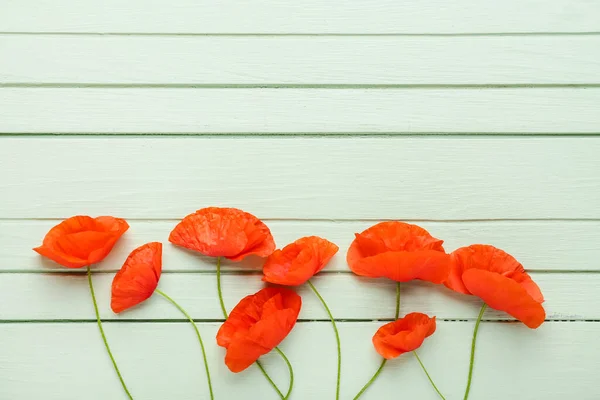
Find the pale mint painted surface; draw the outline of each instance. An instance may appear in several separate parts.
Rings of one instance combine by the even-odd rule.
[[[390,281],[358,279],[348,271],[344,256],[355,234],[380,220],[400,219],[419,224],[444,241],[448,251],[473,243],[492,243],[514,255],[530,272],[546,296],[547,323],[533,332],[500,312],[488,311],[480,332],[471,400],[598,400],[597,372],[600,368],[598,291],[600,271],[600,1],[389,1],[226,1],[106,0],[0,0],[0,400],[125,399],[98,334],[85,276],[44,260],[31,250],[59,220],[78,213],[115,215],[129,220],[131,229],[93,275],[109,342],[135,400],[208,399],[202,361],[193,330],[168,303],[158,297],[119,317],[109,310],[110,281],[131,249],[150,241],[165,241],[178,219],[199,208],[214,205],[241,207],[265,219],[280,247],[302,236],[316,234],[336,242],[341,248],[323,274],[314,280],[339,322],[342,345],[342,399],[351,399],[380,363],[371,343],[373,332],[394,313],[395,287]],[[223,365],[223,351],[214,342],[221,312],[216,297],[213,261],[164,244],[164,273],[159,287],[180,302],[196,320],[205,340],[217,399],[277,399],[256,368],[234,376]],[[471,334],[479,302],[427,284],[402,284],[402,314],[417,310],[438,316],[438,332],[425,342],[419,353],[447,400],[462,398],[466,378]],[[303,287],[302,321],[282,345],[296,369],[296,385],[291,400],[334,399],[336,357],[333,333],[317,300]],[[392,361],[363,399],[437,399],[421,369],[411,356]],[[240,264],[226,263],[223,286],[227,308],[261,286],[259,259]],[[287,372],[278,356],[266,356],[263,362],[281,386],[287,385]]]

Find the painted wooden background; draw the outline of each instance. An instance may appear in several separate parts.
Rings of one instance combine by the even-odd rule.
[[[41,259],[32,250],[51,226],[72,214],[113,215],[128,219],[132,228],[93,275],[108,338],[135,399],[207,399],[206,381],[194,333],[173,307],[158,297],[118,317],[109,310],[110,282],[131,249],[149,241],[165,241],[178,218],[208,205],[237,206],[264,218],[281,246],[303,235],[318,234],[338,243],[342,250],[315,281],[339,321],[343,352],[342,399],[350,399],[373,373],[380,361],[371,344],[372,333],[394,313],[394,285],[389,281],[360,279],[348,273],[344,254],[354,234],[380,220],[397,219],[418,223],[446,242],[448,250],[473,243],[493,243],[518,257],[546,294],[547,322],[535,332],[511,321],[505,314],[489,311],[481,328],[471,400],[599,399],[600,360],[598,291],[600,287],[600,0],[471,0],[443,1],[351,0],[255,1],[147,0],[0,0],[0,400],[125,399],[100,339],[84,275]],[[220,319],[212,260],[165,245],[162,288],[189,310],[207,341],[217,399],[267,399],[276,397],[255,367],[234,376],[223,366],[223,352],[213,341]],[[479,303],[430,284],[403,284],[401,312],[422,311],[438,316],[438,331],[422,347],[420,354],[447,399],[461,399],[466,379],[471,335]],[[335,343],[327,317],[311,293],[301,289],[304,305],[297,327],[282,345],[296,368],[294,399],[334,399]],[[436,399],[416,361],[407,355],[392,362],[363,399]],[[259,262],[228,265],[223,284],[227,307],[260,287]],[[268,355],[264,364],[283,387],[288,375],[279,357]]]

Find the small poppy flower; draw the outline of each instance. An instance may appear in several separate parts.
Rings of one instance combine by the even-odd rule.
[[[65,220],[52,228],[46,235],[41,246],[33,249],[40,254],[68,268],[79,268],[100,262],[108,255],[117,241],[127,230],[129,226],[125,220],[108,216],[92,218],[88,216],[75,216]]]
[[[111,308],[115,313],[119,313],[143,302],[156,293],[163,297],[172,304],[188,319],[196,333],[203,355],[209,390],[210,398],[213,399],[212,383],[204,346],[200,332],[191,316],[172,298],[157,288],[162,270],[162,242],[152,242],[143,245],[133,250],[128,257],[121,268],[114,277],[112,285]]]
[[[400,282],[405,282],[415,279],[428,281],[439,284],[446,280],[449,270],[450,257],[445,252],[442,245],[443,241],[433,237],[424,229],[418,226],[397,221],[390,221],[376,224],[356,236],[347,253],[347,261],[352,271],[358,275],[370,277],[385,277]]]
[[[279,250],[272,253],[266,260],[263,267],[263,280],[271,283],[290,286],[296,286],[304,283],[317,273],[322,270],[339,249],[337,245],[325,239],[315,236],[311,236],[301,238]]]
[[[146,300],[153,294],[157,287],[161,275],[162,267],[162,244],[158,242],[152,242],[143,245],[132,251],[121,268],[114,277],[112,285],[111,307],[114,312],[119,313],[136,305]]]
[[[216,337],[218,345],[226,349],[225,363],[232,372],[240,372],[246,369],[261,356],[268,353],[280,343],[290,332],[296,323],[301,307],[301,297],[290,289],[274,287],[267,287],[254,294],[245,297],[234,307],[228,318],[220,328]]]
[[[449,288],[460,293],[471,294],[479,297],[492,308],[503,311],[521,321],[530,328],[537,328],[544,322],[545,312],[542,305],[544,298],[539,288],[516,259],[509,254],[493,246],[477,244],[457,249],[451,255],[451,270],[445,285]]]
[[[270,255],[275,249],[275,243],[269,228],[255,216],[241,210],[233,208],[208,207],[187,216],[174,228],[169,237],[169,241],[174,244],[213,257],[225,257],[234,261],[239,261],[249,255],[256,255],[263,257]]]
[[[436,322],[435,317],[431,318],[425,314],[413,312],[398,320],[386,324],[379,328],[372,339],[374,347],[379,354],[386,359],[392,359],[397,357],[404,353],[413,351],[420,347],[425,339],[433,334],[436,329]]]
[[[339,398],[341,366],[341,345],[338,330],[333,316],[324,299],[310,280],[315,274],[322,270],[325,266],[338,251],[339,247],[333,243],[325,239],[315,236],[310,236],[301,238],[279,250],[275,251],[267,258],[263,267],[263,281],[282,285],[293,286],[297,286],[307,282],[323,305],[330,318],[335,333],[338,357],[337,372],[338,376],[336,390],[336,398]]]

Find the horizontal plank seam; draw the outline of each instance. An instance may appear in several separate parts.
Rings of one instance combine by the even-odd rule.
[[[442,220],[434,219],[400,219],[401,221],[418,223],[419,222],[444,223],[451,224],[457,223],[474,224],[492,222],[496,223],[529,222],[541,222],[545,223],[558,222],[581,223],[600,222],[600,218],[534,218],[530,219],[524,218],[508,218],[504,219],[446,219]],[[326,218],[260,218],[266,223],[270,222],[303,223],[310,223],[323,222],[336,224],[362,222],[392,221],[396,219],[376,219],[372,218],[362,219],[350,219],[338,218],[334,219]],[[16,218],[5,217],[0,219],[0,222],[31,222],[38,221],[59,222],[63,220],[63,217],[33,218]],[[177,223],[182,219],[178,218],[126,218],[127,221],[146,222],[162,222]]]
[[[61,138],[92,138],[96,137],[101,138],[109,137],[116,138],[136,138],[159,137],[163,139],[171,139],[184,137],[188,138],[211,139],[243,138],[249,139],[266,138],[291,139],[314,138],[361,138],[365,139],[388,138],[407,138],[442,137],[472,139],[476,137],[515,138],[531,137],[554,138],[587,138],[600,136],[600,132],[577,132],[569,133],[559,132],[555,133],[549,132],[498,132],[494,133],[484,132],[406,132],[391,131],[387,132],[311,132],[307,133],[301,132],[212,132],[200,133],[178,132],[147,132],[143,133],[135,132],[90,132],[86,133],[76,132],[0,132],[0,139],[4,137],[35,138],[46,137]]]
[[[43,269],[38,270],[14,269],[8,269],[0,270],[0,274],[38,274],[61,275],[86,275],[87,271],[80,269],[73,269],[64,268],[60,269],[45,270]],[[600,274],[600,264],[597,270],[584,270],[576,269],[572,270],[564,269],[533,269],[527,268],[526,271],[538,274]],[[209,270],[168,269],[170,270],[163,270],[161,274],[186,274],[209,275],[215,275],[217,271]],[[263,274],[260,270],[234,269],[225,266],[226,269],[221,271],[221,274],[226,275],[254,276]],[[352,271],[348,270],[336,271],[330,271],[324,270],[319,272],[319,275],[353,275]],[[92,274],[111,274],[116,273],[119,269],[112,269],[92,270]]]
[[[18,320],[10,319],[0,320],[0,324],[74,324],[97,323],[97,319],[29,319]],[[188,319],[106,319],[102,318],[102,323],[189,323]],[[389,322],[394,319],[335,319],[336,322],[345,323]],[[570,322],[591,322],[593,323],[600,322],[600,319],[561,319],[553,320],[545,320],[545,323]],[[493,323],[512,323],[516,324],[521,322],[514,320],[506,319],[483,319],[482,322]],[[297,323],[331,323],[330,319],[298,319]],[[437,321],[464,323],[471,322],[476,320],[476,316],[471,319],[450,319],[436,318]],[[192,319],[197,323],[223,323],[224,319]]]
[[[418,90],[455,89],[472,89],[476,90],[487,89],[522,89],[573,88],[600,88],[600,83],[593,82],[587,83],[539,83],[463,84],[446,84],[442,83],[422,84],[375,84],[365,83],[347,84],[287,83],[254,83],[248,84],[226,83],[134,83],[97,83],[91,82],[75,83],[69,82],[59,83],[37,82],[0,82],[0,88],[27,88],[56,89],[87,89],[91,88],[108,89],[321,89],[325,90],[330,89],[342,90],[369,89],[377,90],[394,89]]]
[[[76,32],[42,31],[35,32],[25,31],[0,31],[0,35],[22,36],[161,36],[170,37],[174,36],[189,37],[299,37],[487,37],[536,36],[589,36],[600,35],[600,31],[595,31],[573,32],[568,31],[554,32],[543,31],[537,32],[486,32],[442,33],[404,33],[400,32],[392,33],[286,33],[283,32],[273,33],[246,32],[248,33],[206,32],[191,33],[173,32]]]

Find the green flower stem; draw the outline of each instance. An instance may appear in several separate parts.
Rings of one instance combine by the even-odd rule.
[[[278,394],[282,400],[286,400],[291,393],[293,387],[294,379],[293,370],[291,365],[289,361],[283,352],[277,347],[275,349],[281,356],[287,364],[290,376],[290,385],[287,394],[284,396],[282,392],[268,374],[260,362],[257,359],[256,363],[259,368],[267,380]],[[221,286],[221,258],[217,257],[216,271],[217,285],[218,295],[221,308],[224,318],[227,319],[228,317],[228,313],[224,304]]]
[[[306,281],[310,287],[321,302],[325,309],[331,321],[334,331],[336,340],[337,348],[337,373],[336,396],[336,400],[339,400],[340,387],[341,369],[341,346],[339,334],[334,318],[330,310],[325,301],[310,280]]]
[[[92,279],[91,269],[89,265],[87,267],[87,274],[89,286],[94,308],[98,326],[103,341],[108,354],[112,362],[114,368],[117,374],[123,388],[127,395],[130,400],[134,400],[128,389],[126,385],[118,367],[108,344],[103,328],[99,312],[96,298],[93,286]]]
[[[479,328],[482,318],[487,307],[487,304],[484,303],[480,310],[475,326],[472,339],[470,361],[468,379],[465,393],[464,400],[467,400],[469,395],[472,380],[472,376],[474,363],[474,358],[476,345],[476,341]]]
[[[387,359],[383,358],[379,367],[375,373],[372,377],[363,387],[359,392],[352,400],[357,400],[372,384],[380,374],[387,362]],[[395,319],[399,319],[400,305],[400,282],[397,282],[396,287],[396,300]]]
[[[445,400],[445,398],[439,390],[432,379],[424,365],[421,360],[416,351],[413,351],[413,353],[425,373],[431,384],[440,397],[441,399]]]
[[[259,368],[264,376],[278,394],[281,399],[285,399],[285,397],[283,394],[268,374],[262,364],[258,359],[255,363]]]
[[[217,283],[218,295],[220,303],[220,305],[224,318],[227,319],[228,315],[224,302],[222,293],[221,282],[221,258],[217,256],[216,275]]]
[[[376,379],[382,371],[384,367],[387,362],[387,359],[383,358],[379,367],[375,373],[369,381],[365,385],[353,399],[353,400],[357,400],[370,386]]]
[[[396,304],[395,315],[395,319],[396,321],[399,317],[400,309],[400,282],[397,282],[396,287]]]
[[[189,320],[193,327],[196,333],[198,340],[200,344],[204,362],[210,395],[210,399],[214,399],[213,389],[211,379],[205,348],[199,331],[195,322],[189,314],[176,302],[169,296],[160,290],[156,288],[155,292],[163,297],[172,304]]]
[[[290,382],[289,386],[288,391],[283,399],[287,400],[291,394],[293,388],[294,380],[294,375],[292,366],[289,360],[282,350],[278,347],[275,347],[275,349],[284,360],[288,368],[289,373],[290,377]]]

